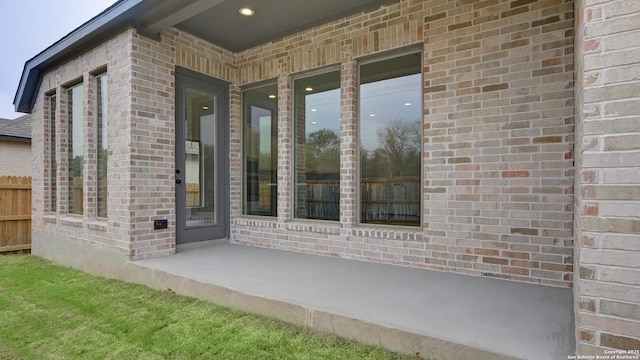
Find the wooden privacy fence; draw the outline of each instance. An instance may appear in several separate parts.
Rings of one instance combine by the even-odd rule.
[[[71,196],[70,200],[71,204],[70,213],[73,208],[73,213],[78,214],[83,214],[83,202],[84,198],[83,187],[83,177],[74,177],[72,181],[73,181],[73,192],[70,194]]]
[[[200,185],[199,183],[187,183],[186,186],[186,205],[190,207],[195,206],[200,206],[201,204]]]
[[[312,219],[335,220],[339,220],[340,210],[340,187],[339,180],[307,180],[306,185],[306,217]]]
[[[415,226],[420,224],[421,205],[421,184],[420,177],[394,177],[390,178],[366,178],[362,180],[361,187],[362,204],[361,209],[361,221],[367,223],[409,225]],[[340,189],[338,180],[306,180],[306,205],[307,217],[313,219],[339,219],[339,197]]]
[[[363,179],[361,186],[362,205],[361,214],[361,221],[367,223],[388,224],[418,226],[420,222],[421,206],[421,186],[420,177],[394,177],[386,179],[378,178]]]
[[[7,252],[22,251],[31,249],[31,177],[0,177],[0,253]]]

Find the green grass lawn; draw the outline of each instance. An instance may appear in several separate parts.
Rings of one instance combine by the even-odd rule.
[[[27,255],[0,255],[0,359],[270,359],[414,359],[331,336],[316,333],[271,319],[217,306],[210,303],[148,288],[144,286],[96,277]]]

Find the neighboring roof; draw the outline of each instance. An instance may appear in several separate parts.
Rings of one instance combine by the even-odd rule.
[[[327,22],[399,1],[395,0],[209,0],[119,0],[107,9],[26,62],[14,100],[15,109],[19,112],[30,113],[34,103],[44,73],[64,62],[99,44],[123,29],[132,26],[141,34],[158,39],[161,31],[175,26],[229,50],[238,52],[312,27]],[[238,12],[239,7],[250,5],[257,11],[251,18],[242,17]]]
[[[6,119],[0,118],[0,141],[31,142],[31,115],[26,115],[13,119]]]

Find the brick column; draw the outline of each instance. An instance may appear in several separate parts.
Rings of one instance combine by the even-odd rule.
[[[576,130],[576,150],[575,263],[576,273],[574,286],[576,321],[577,355],[602,355],[608,349],[640,350],[640,91],[640,3],[636,0],[593,2],[577,1],[576,92],[577,125]]]
[[[308,217],[307,210],[307,188],[306,179],[307,169],[306,156],[307,152],[306,145],[306,95],[296,90],[294,84],[293,101],[294,133],[295,138],[293,146],[294,165],[294,177],[295,181],[294,188],[294,199],[295,207],[293,217],[300,219],[305,219]]]
[[[292,167],[291,163],[293,147],[292,144],[293,123],[292,108],[292,82],[288,74],[288,64],[283,61],[278,64],[278,147],[277,173],[278,185],[277,208],[277,216],[279,222],[286,222],[291,220],[292,216],[292,199],[293,195],[291,183]]]
[[[55,148],[56,164],[56,168],[52,170],[56,179],[56,208],[51,211],[57,214],[66,211],[66,194],[62,191],[63,184],[64,179],[66,179],[66,170],[61,170],[62,162],[67,163],[66,159],[63,160],[67,147],[66,138],[66,116],[64,122],[61,117],[63,113],[66,114],[66,109],[62,109],[66,104],[66,95],[63,88],[59,86],[56,87],[56,105],[55,116],[56,120],[55,129],[55,142],[51,146]]]
[[[84,139],[83,148],[84,159],[83,174],[83,217],[85,221],[96,219],[97,211],[97,157],[96,98],[96,83],[95,76],[87,72],[83,74],[84,82],[84,96],[83,117],[84,121],[83,134]]]
[[[358,94],[357,90],[358,86],[358,67],[357,63],[354,59],[352,51],[352,46],[349,44],[342,47],[341,82],[341,117],[340,124],[341,128],[340,133],[341,142],[340,157],[340,221],[346,229],[353,227],[358,221],[358,216],[357,211],[358,207],[357,200],[358,199],[356,191],[359,187],[356,182],[358,178],[357,173],[357,134]]]
[[[130,233],[130,256],[132,260],[175,254],[176,233],[175,214],[175,107],[175,66],[167,55],[172,53],[170,45],[135,34],[132,39],[135,49],[131,56],[135,59],[130,84],[130,117],[124,125],[127,129],[130,142],[123,146],[130,151],[130,162],[126,168],[125,176],[130,186],[127,208]],[[155,230],[153,224],[156,219],[167,219],[169,224],[167,229]],[[111,147],[118,147],[126,138],[116,138]]]
[[[243,206],[242,202],[243,196],[243,188],[242,139],[242,92],[239,86],[232,84],[230,87],[230,110],[229,119],[230,123],[229,148],[229,157],[230,164],[229,168],[230,174],[230,221],[233,222],[235,218],[242,216]]]

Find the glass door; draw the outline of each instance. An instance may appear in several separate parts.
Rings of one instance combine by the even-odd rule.
[[[227,125],[228,89],[226,83],[179,68],[176,72],[176,166],[175,172],[176,196],[177,244],[182,244],[222,238],[228,236],[228,201],[227,192],[228,176]]]

